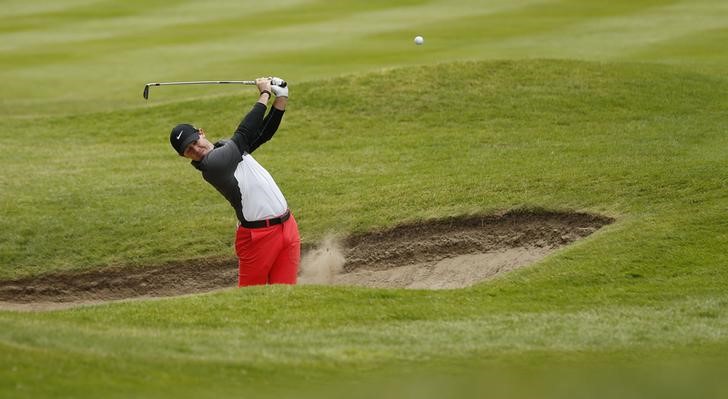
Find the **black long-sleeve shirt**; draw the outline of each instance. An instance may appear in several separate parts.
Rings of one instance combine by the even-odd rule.
[[[278,109],[273,107],[267,116],[263,117],[267,107],[261,103],[256,102],[251,111],[242,120],[231,139],[238,147],[241,153],[245,152],[251,153],[261,145],[269,140],[277,130],[282,119],[284,111]]]

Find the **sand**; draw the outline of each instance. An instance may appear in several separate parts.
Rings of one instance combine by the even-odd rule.
[[[516,269],[532,265],[558,249],[590,235],[614,219],[592,214],[539,211],[513,211],[495,215],[462,216],[404,224],[389,229],[344,236],[327,236],[316,245],[304,246],[299,277],[299,284],[363,286],[377,288],[438,289],[457,289],[480,283]],[[83,271],[68,271],[10,280],[0,280],[0,309],[23,311],[45,311],[132,299],[145,300],[152,298],[186,295],[234,287],[237,282],[237,263],[235,258],[203,259],[144,267],[121,266]]]

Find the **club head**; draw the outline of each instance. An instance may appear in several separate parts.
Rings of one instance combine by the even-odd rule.
[[[148,99],[149,91],[149,85],[147,84],[144,89],[143,94],[144,99],[146,100]]]

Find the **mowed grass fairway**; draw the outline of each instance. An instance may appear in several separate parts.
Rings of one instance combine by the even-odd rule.
[[[453,397],[476,394],[506,397],[646,397],[715,397],[728,394],[724,379],[728,340],[728,57],[728,3],[721,1],[413,1],[236,3],[65,1],[42,3],[5,0],[0,18],[0,77],[3,81],[0,187],[0,279],[120,265],[146,267],[168,262],[233,256],[234,212],[169,146],[167,133],[174,124],[188,121],[204,128],[213,139],[227,138],[255,100],[255,89],[229,86],[152,88],[148,103],[140,97],[145,82],[245,78],[274,74],[291,81],[291,101],[280,131],[255,155],[279,183],[298,219],[304,242],[315,243],[327,233],[361,232],[419,220],[520,209],[592,212],[616,218],[616,222],[533,266],[467,289],[436,291],[314,286],[245,288],[173,298],[120,302],[52,312],[0,312],[0,397],[342,397]],[[423,47],[411,42],[418,33],[426,38]]]

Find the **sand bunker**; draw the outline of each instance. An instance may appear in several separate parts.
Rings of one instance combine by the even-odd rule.
[[[513,211],[500,215],[466,216],[401,225],[391,229],[354,235],[342,238],[328,237],[317,246],[303,249],[300,284],[328,284],[421,289],[444,289],[465,287],[533,263],[559,248],[586,236],[614,220],[602,216],[579,213]],[[236,260],[231,258],[170,263],[156,267],[121,267],[71,273],[54,273],[32,278],[0,281],[0,308],[22,310],[45,310],[124,299],[172,296],[211,291],[235,286],[237,279]]]
[[[300,284],[315,284],[356,285],[385,288],[438,289],[463,288],[538,261],[556,249],[589,235],[612,220],[601,216],[576,213],[534,212],[510,212],[502,215],[459,217],[399,226],[389,230],[352,236],[338,241],[329,237],[302,259]]]

